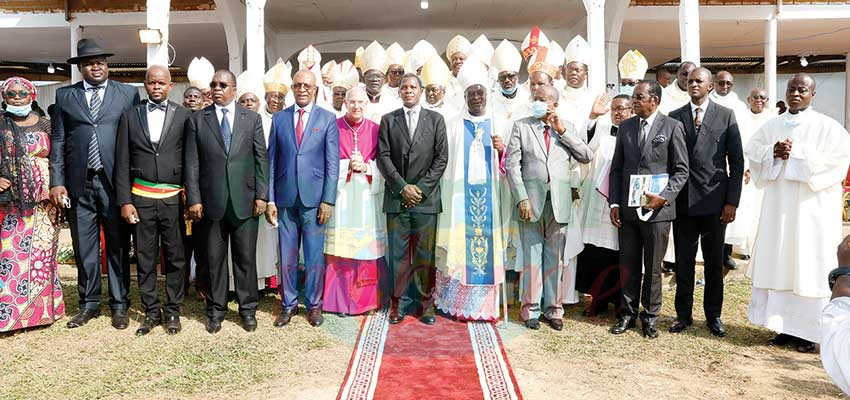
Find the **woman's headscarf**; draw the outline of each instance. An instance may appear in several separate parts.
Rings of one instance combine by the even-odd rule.
[[[33,102],[37,99],[37,91],[35,87],[32,82],[22,77],[16,77],[10,77],[4,82],[0,88],[0,92],[5,93],[12,85],[16,84],[21,85],[27,88],[30,93],[30,95]]]
[[[31,209],[38,205],[38,191],[33,169],[34,160],[29,156],[26,136],[22,129],[16,126],[13,120],[6,113],[0,121],[0,176],[12,181],[12,185],[0,198],[6,203],[12,203],[21,209]],[[13,85],[18,84],[26,87],[31,94],[31,98],[34,102],[37,96],[35,87],[30,80],[20,77],[11,77],[2,84],[0,91],[5,92]]]

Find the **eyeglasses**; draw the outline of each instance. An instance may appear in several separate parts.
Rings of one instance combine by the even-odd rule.
[[[305,90],[309,90],[313,88],[313,85],[311,85],[307,83],[303,83],[299,82],[292,85],[292,89],[295,90],[300,90],[304,89]]]
[[[15,98],[16,96],[20,98],[26,98],[30,96],[30,92],[25,90],[15,91],[9,90],[4,93],[6,98]]]
[[[751,97],[753,98],[751,99],[756,100],[766,100],[769,98],[766,96],[756,95]]]
[[[633,109],[630,107],[616,107],[612,108],[612,111],[616,113],[620,113],[628,111]]]
[[[513,73],[503,73],[505,74],[500,74],[498,77],[499,80],[504,81],[511,81],[517,79],[517,74]]]
[[[719,81],[717,82],[718,86],[733,86],[733,83],[729,81]]]
[[[645,94],[641,94],[639,95],[633,95],[632,98],[633,100],[642,101],[648,101],[653,97],[650,95]]]
[[[225,89],[231,86],[224,82],[217,82],[213,81],[209,85],[211,89],[216,89],[214,88],[220,87],[221,89]]]
[[[405,71],[402,69],[395,69],[393,70],[389,70],[388,73],[390,75],[403,75]]]

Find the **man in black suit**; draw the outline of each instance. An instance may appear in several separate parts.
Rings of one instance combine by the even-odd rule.
[[[676,216],[675,202],[678,194],[688,179],[688,158],[682,123],[657,111],[662,94],[661,88],[657,82],[644,80],[637,85],[632,96],[633,109],[635,116],[621,123],[617,137],[609,179],[610,219],[617,226],[620,246],[620,273],[622,285],[622,298],[618,313],[618,322],[609,330],[613,334],[621,334],[634,326],[640,304],[644,307],[640,314],[644,336],[650,339],[657,338],[657,319],[662,303],[662,262],[668,241],[671,222]],[[640,206],[629,206],[631,176],[636,175],[668,174],[669,181],[658,194],[646,192]],[[645,265],[645,272],[641,286],[641,271]]]
[[[185,293],[184,280],[186,263],[183,246],[181,198],[183,179],[183,144],[184,136],[191,126],[190,111],[177,104],[168,101],[168,94],[173,86],[169,70],[162,66],[152,66],[147,71],[144,84],[148,97],[147,101],[124,113],[120,121],[116,146],[115,177],[116,194],[122,218],[133,227],[136,246],[138,278],[145,318],[135,334],[145,335],[162,322],[164,310],[166,332],[175,335],[181,330],[180,316],[180,305]],[[157,291],[156,260],[160,250],[161,239],[166,271],[166,302],[161,311]]]
[[[742,189],[744,162],[740,133],[733,111],[709,100],[709,93],[713,86],[711,72],[704,68],[697,68],[688,76],[688,88],[691,99],[690,103],[670,113],[670,117],[677,119],[684,125],[689,161],[689,177],[680,194],[674,222],[674,242],[677,262],[675,303],[677,320],[670,328],[670,332],[677,333],[684,331],[692,324],[695,258],[700,242],[704,259],[705,285],[704,308],[707,324],[712,334],[719,337],[725,336],[725,329],[720,318],[723,300],[723,264],[724,234],[726,225],[734,220]]]
[[[236,77],[229,70],[218,70],[210,83],[214,104],[192,115],[192,123],[185,142],[184,177],[190,218],[199,222],[192,231],[206,242],[200,252],[209,270],[210,288],[207,298],[208,332],[218,333],[227,310],[228,272],[226,260],[229,242],[233,265],[234,283],[243,328],[247,331],[254,331],[258,325],[255,316],[259,299],[256,266],[256,242],[258,226],[258,216],[264,212],[268,198],[268,180],[269,164],[261,118],[259,114],[236,104]]]
[[[410,284],[414,284],[421,296],[422,314],[420,320],[427,324],[435,324],[433,297],[435,282],[435,257],[437,216],[442,210],[439,183],[447,164],[448,154],[445,120],[441,114],[423,108],[419,103],[422,92],[422,83],[416,74],[405,74],[402,78],[399,88],[404,107],[383,116],[379,127],[379,144],[378,167],[387,181],[382,209],[387,213],[388,231],[388,256],[393,278],[389,319],[391,323],[398,323],[403,320],[406,310],[400,310],[399,300],[406,295]]]
[[[98,316],[101,299],[101,282],[100,229],[104,232],[108,279],[109,303],[112,313],[112,325],[117,329],[126,329],[129,323],[128,313],[130,276],[129,261],[129,229],[121,219],[113,182],[115,145],[119,121],[123,113],[140,102],[138,91],[132,86],[108,79],[109,70],[106,58],[113,55],[105,51],[95,39],[82,39],[77,43],[78,56],[66,60],[70,64],[76,64],[83,75],[83,82],[57,89],[51,138],[51,151],[49,157],[50,199],[60,210],[70,205],[68,216],[77,268],[80,312],[67,323],[68,328],[75,328],[86,324],[89,320]]]

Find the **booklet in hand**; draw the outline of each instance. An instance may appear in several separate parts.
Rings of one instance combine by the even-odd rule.
[[[642,207],[647,205],[649,201],[645,194],[650,193],[654,195],[660,194],[667,185],[669,179],[669,175],[665,173],[664,174],[644,175],[630,175],[628,202],[628,207]]]

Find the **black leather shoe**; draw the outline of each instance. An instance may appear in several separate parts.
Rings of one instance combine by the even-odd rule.
[[[397,324],[403,321],[406,315],[399,310],[398,302],[399,301],[395,300],[391,302],[389,316],[389,324]]]
[[[537,319],[530,318],[524,322],[526,328],[533,330],[539,330],[540,326],[539,320]]]
[[[733,258],[732,259],[732,254],[733,246],[725,243],[724,248],[724,259],[723,263],[725,268],[729,270],[737,270],[737,265]]]
[[[170,335],[174,335],[178,333],[182,330],[182,327],[179,316],[174,315],[172,316],[167,316],[165,320],[165,327],[166,333]]]
[[[274,322],[273,327],[282,327],[290,323],[292,317],[296,315],[298,311],[297,307],[289,311],[283,310],[281,312]]]
[[[562,330],[564,325],[563,320],[564,319],[558,318],[548,318],[543,315],[539,316],[539,320],[547,324],[553,329],[557,331],[561,331]]]
[[[775,346],[784,346],[791,343],[795,339],[793,336],[781,333],[779,333],[772,338],[768,340],[768,344]]]
[[[114,310],[112,313],[112,326],[116,329],[121,330],[126,329],[129,325],[129,316],[127,310]]]
[[[314,327],[318,327],[322,325],[324,321],[321,308],[313,308],[308,310],[308,315],[307,315],[310,325]]]
[[[142,323],[136,331],[135,334],[137,336],[143,336],[149,334],[153,329],[155,327],[161,324],[161,316],[157,316],[153,317],[145,317]]]
[[[647,323],[643,323],[642,328],[644,337],[648,339],[654,339],[658,337],[657,327],[655,322],[649,322]]]
[[[665,274],[670,274],[675,272],[676,268],[676,267],[675,263],[664,261],[662,265],[662,272]]]
[[[87,309],[83,308],[67,323],[67,328],[71,329],[80,327],[85,325],[92,319],[96,318],[100,316],[100,310],[95,310]]]
[[[222,318],[210,317],[206,325],[206,329],[210,334],[214,334],[220,331],[222,327]]]
[[[812,353],[816,352],[816,344],[807,340],[803,339],[798,339],[798,343],[796,347],[796,350],[801,353]]]
[[[429,305],[424,307],[422,315],[419,319],[422,323],[429,325],[433,325],[436,323],[435,314],[433,303]]]
[[[675,321],[675,322],[669,329],[670,334],[671,333],[679,333],[685,331],[688,327],[692,325],[693,321],[689,319],[688,320],[680,319],[679,319]]]
[[[244,330],[248,332],[252,332],[256,330],[257,326],[257,321],[254,315],[242,315],[241,318],[241,324]]]
[[[714,318],[709,318],[707,321],[707,325],[712,335],[719,337],[725,337],[726,333],[724,325],[719,317]]]
[[[609,329],[609,333],[617,335],[625,333],[629,329],[636,327],[636,321],[634,318],[624,317],[619,317],[616,323]]]

